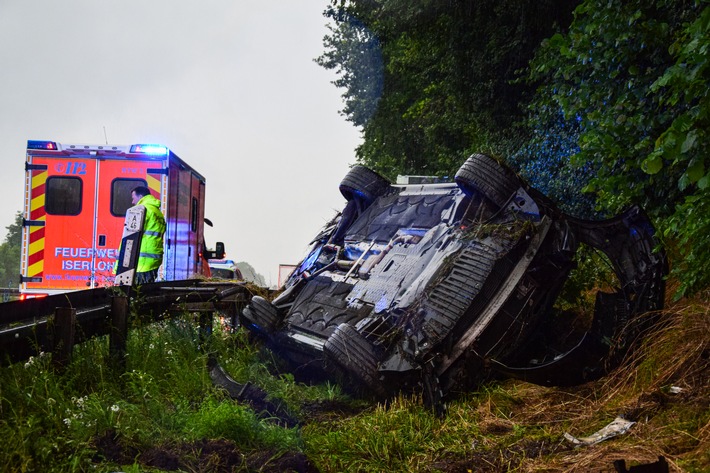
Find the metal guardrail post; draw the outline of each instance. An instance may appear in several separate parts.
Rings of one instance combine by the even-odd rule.
[[[125,360],[127,349],[128,318],[129,308],[128,297],[124,295],[113,295],[111,302],[111,324],[109,338],[109,353],[112,360],[120,369],[125,369]]]
[[[54,315],[52,338],[52,358],[54,365],[60,368],[67,365],[71,360],[71,355],[74,344],[76,317],[76,308],[56,307]]]

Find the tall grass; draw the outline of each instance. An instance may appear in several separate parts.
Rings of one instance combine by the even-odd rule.
[[[287,451],[300,448],[300,439],[296,430],[282,428],[259,417],[249,408],[226,397],[225,393],[211,384],[206,367],[206,350],[199,350],[199,332],[189,316],[180,319],[146,326],[130,331],[125,370],[113,368],[108,356],[108,341],[100,338],[75,348],[72,362],[60,373],[54,369],[49,355],[42,354],[27,361],[0,369],[0,461],[0,467],[5,471],[40,471],[45,472],[90,471],[116,471],[116,465],[102,457],[96,443],[106,436],[116,440],[124,451],[140,451],[153,446],[211,438],[227,439],[236,442],[242,451],[261,450]],[[263,368],[254,368],[263,364],[254,348],[244,343],[244,337],[228,337],[217,333],[209,349],[221,351],[219,356],[241,360],[241,366],[253,366],[246,371],[269,372]]]
[[[355,416],[307,426],[304,431],[307,452],[323,472],[447,472],[451,471],[472,472],[582,472],[591,471],[614,472],[613,461],[623,459],[630,465],[655,462],[662,455],[668,460],[672,471],[710,472],[710,305],[704,300],[675,305],[662,314],[663,324],[647,334],[640,347],[617,370],[600,380],[568,388],[549,388],[512,380],[484,385],[476,392],[463,395],[449,404],[446,416],[442,419],[434,417],[417,398],[399,398],[387,406],[379,405]],[[628,434],[591,447],[575,448],[564,439],[564,433],[580,436],[591,435],[620,415],[636,422]]]
[[[710,472],[710,304],[704,299],[676,304],[662,314],[663,324],[646,335],[641,345],[617,370],[601,380],[569,388],[543,387],[516,381],[492,382],[450,401],[444,418],[435,416],[417,396],[400,396],[383,405],[348,397],[333,383],[310,385],[297,382],[289,372],[281,371],[272,354],[240,332],[233,334],[216,330],[209,344],[200,349],[200,332],[189,314],[172,321],[140,327],[130,332],[125,370],[113,366],[108,356],[108,341],[101,338],[75,348],[71,364],[59,373],[46,353],[0,370],[0,469],[7,472],[162,471],[271,471],[370,472],[534,472],[614,471],[612,461],[623,458],[629,465],[655,461],[660,454],[668,459],[672,471]],[[206,367],[208,351],[216,354],[233,379],[258,385],[302,423],[299,427],[287,428],[258,413],[248,404],[230,399],[210,381]],[[620,414],[637,422],[627,434],[587,448],[574,448],[562,436],[566,432],[578,437],[592,434]],[[258,459],[219,467],[215,457],[203,458],[206,441],[219,442],[246,458]],[[145,462],[145,453],[158,448],[183,460],[177,466],[162,470]],[[313,470],[305,466],[290,468],[278,466],[279,456],[295,452],[306,456]]]

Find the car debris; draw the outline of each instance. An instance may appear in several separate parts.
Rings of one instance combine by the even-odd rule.
[[[564,433],[564,438],[577,447],[593,445],[600,442],[626,433],[636,422],[629,421],[619,416],[606,426],[588,437],[577,438],[568,433]]]
[[[400,391],[420,392],[432,406],[440,406],[448,394],[472,388],[492,375],[514,377],[545,385],[574,385],[602,375],[655,319],[664,299],[665,255],[658,247],[651,222],[638,206],[609,219],[597,221],[579,219],[563,213],[551,200],[527,184],[510,169],[487,155],[475,154],[464,162],[450,183],[393,184],[367,167],[355,165],[339,184],[347,205],[313,238],[311,249],[286,282],[281,293],[272,301],[255,295],[242,314],[242,324],[261,337],[297,371],[315,371],[384,399]],[[575,255],[582,244],[604,254],[618,279],[618,286],[597,292],[593,320],[571,340],[552,337],[550,327],[562,323],[553,305],[575,265]]]

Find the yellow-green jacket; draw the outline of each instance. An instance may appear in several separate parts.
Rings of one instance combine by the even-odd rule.
[[[140,246],[139,255],[136,272],[145,272],[160,268],[163,257],[163,238],[166,228],[166,223],[163,215],[160,209],[160,201],[151,195],[143,196],[136,205],[143,205],[146,210],[143,233]]]

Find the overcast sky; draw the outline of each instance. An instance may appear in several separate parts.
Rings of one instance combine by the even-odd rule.
[[[80,143],[113,144],[158,143],[166,145],[207,178],[206,215],[215,225],[206,231],[208,247],[217,239],[225,242],[229,258],[248,262],[271,283],[276,285],[279,263],[296,264],[303,256],[309,241],[344,202],[337,186],[354,160],[354,150],[361,140],[359,130],[337,113],[342,109],[341,91],[330,83],[336,77],[313,62],[322,52],[327,20],[322,14],[329,0],[0,0],[0,187],[2,236],[23,204],[25,146],[28,139]]]

